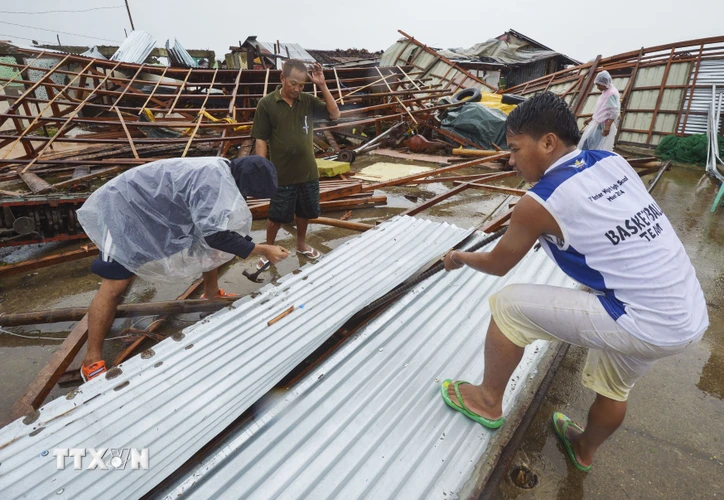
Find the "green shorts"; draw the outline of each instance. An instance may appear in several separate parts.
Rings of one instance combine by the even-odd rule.
[[[273,222],[287,224],[293,222],[295,216],[305,219],[313,219],[319,217],[321,212],[319,190],[319,179],[302,183],[283,186],[278,186],[276,193],[271,199],[268,218]]]

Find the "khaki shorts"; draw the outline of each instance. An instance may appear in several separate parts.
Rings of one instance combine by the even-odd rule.
[[[701,337],[682,345],[661,347],[642,341],[621,328],[605,310],[595,294],[585,291],[544,285],[516,284],[507,286],[489,299],[493,319],[509,340],[522,348],[537,340],[559,340],[589,349],[587,359],[582,378],[583,385],[604,396],[617,401],[625,401],[634,384],[658,359],[677,354],[699,341]]]

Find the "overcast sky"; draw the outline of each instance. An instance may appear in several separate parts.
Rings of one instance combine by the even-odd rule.
[[[298,43],[308,49],[363,48],[373,51],[386,49],[400,37],[396,30],[401,29],[427,45],[444,48],[468,47],[514,29],[541,43],[581,61],[590,60],[600,53],[604,57],[648,46],[724,34],[724,0],[655,1],[649,0],[570,2],[560,0],[491,2],[461,0],[457,2],[422,0],[413,1],[375,0],[349,2],[324,0],[306,2],[285,0],[237,1],[207,0],[128,0],[136,29],[146,31],[158,38],[157,47],[163,47],[167,38],[176,37],[186,49],[214,49],[219,60],[231,45],[236,45],[250,35],[257,35],[260,40]],[[31,45],[30,38],[42,43],[57,43],[57,34],[64,45],[118,44],[125,38],[124,29],[131,31],[123,0],[0,0],[0,39],[10,39],[25,45]],[[100,7],[117,7],[83,12],[42,14],[41,11],[96,9]],[[36,14],[10,14],[17,11],[32,12]]]

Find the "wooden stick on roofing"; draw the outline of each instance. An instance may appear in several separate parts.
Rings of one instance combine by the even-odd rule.
[[[271,326],[290,314],[294,311],[295,307],[294,304],[287,309],[272,319],[268,321],[267,326]]]
[[[342,95],[340,81],[335,67],[333,67],[334,75],[336,80],[338,93],[339,95],[339,100],[342,105],[344,105],[344,99]]]
[[[400,106],[405,110],[412,119],[416,125],[418,122],[408,107],[403,103],[402,102],[398,96],[394,96]],[[390,93],[393,93],[393,91],[386,79],[384,82],[388,89]],[[378,66],[375,69],[382,78],[383,76]]]

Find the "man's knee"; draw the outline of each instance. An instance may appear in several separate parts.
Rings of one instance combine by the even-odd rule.
[[[515,315],[515,314],[518,309],[517,301],[516,299],[520,297],[520,289],[521,285],[513,284],[506,286],[498,292],[492,295],[489,300],[489,304],[491,309],[491,313],[498,323],[503,322],[509,322],[508,319]]]
[[[107,298],[115,300],[119,300],[133,280],[133,278],[129,278],[127,279],[121,280],[103,279],[99,293]]]

